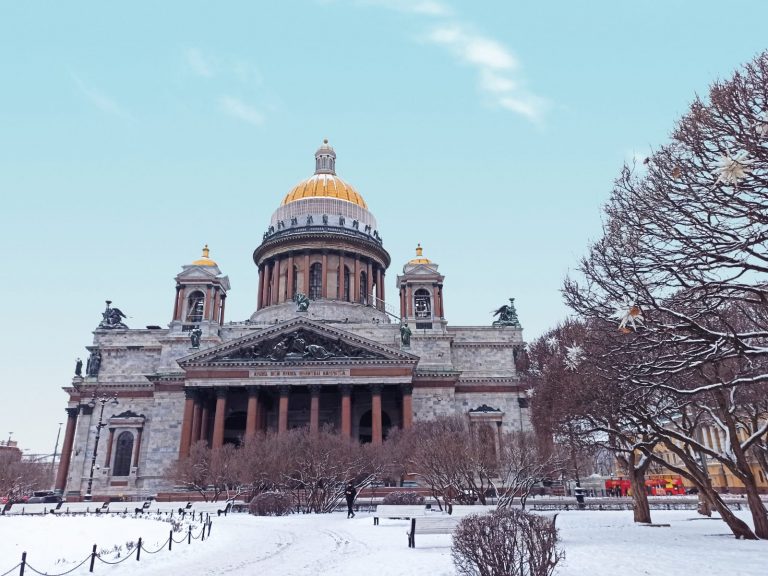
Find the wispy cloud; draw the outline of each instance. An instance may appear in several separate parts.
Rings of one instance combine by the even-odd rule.
[[[450,52],[457,60],[470,67],[474,68],[477,73],[477,85],[479,90],[491,104],[520,115],[532,121],[541,121],[547,105],[547,100],[526,90],[519,60],[506,45],[494,38],[474,31],[474,26],[470,22],[459,20],[452,8],[439,0],[359,0],[363,4],[373,5],[401,12],[420,15],[431,20],[433,26],[420,37],[425,42],[438,46]]]
[[[545,100],[525,90],[522,86],[519,60],[507,47],[493,38],[469,31],[467,27],[455,22],[449,22],[434,27],[424,38],[427,42],[443,47],[448,50],[460,61],[476,69],[478,76],[478,88],[496,105],[521,115],[532,121],[540,120],[546,106]]]
[[[101,111],[105,113],[125,118],[129,116],[125,109],[114,100],[97,90],[88,85],[73,73],[69,73],[72,79],[81,94],[94,106]]]
[[[210,59],[205,56],[198,48],[187,48],[185,51],[186,62],[193,73],[201,77],[210,78],[214,76],[214,69],[213,64]]]
[[[224,112],[242,121],[255,126],[261,126],[264,121],[263,115],[257,110],[250,105],[235,97],[224,95],[219,98],[219,105]]]

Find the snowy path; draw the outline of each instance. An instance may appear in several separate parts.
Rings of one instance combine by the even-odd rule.
[[[347,520],[344,514],[291,516],[282,518],[260,518],[237,514],[214,519],[211,538],[203,542],[176,544],[171,552],[163,551],[155,555],[142,555],[140,563],[130,559],[118,566],[112,567],[97,564],[94,574],[109,576],[166,576],[170,574],[200,575],[258,576],[403,576],[417,574],[428,576],[453,576],[455,572],[450,555],[450,537],[445,535],[417,536],[417,549],[407,549],[407,521],[384,520],[375,528],[369,515]],[[716,519],[704,519],[687,511],[658,511],[653,513],[655,523],[670,523],[669,527],[649,527],[633,525],[630,512],[571,512],[560,513],[558,521],[566,561],[557,572],[558,576],[633,576],[673,574],[677,576],[705,576],[711,574],[728,574],[732,576],[763,576],[768,564],[768,541],[750,542],[733,540],[722,522]],[[0,518],[0,559],[13,559],[0,567],[7,570],[15,563],[20,549],[29,551],[31,558],[81,559],[83,543],[98,541],[100,545],[119,544],[138,531],[162,541],[167,525],[131,519],[97,518]],[[38,563],[36,567],[58,572],[57,566]],[[74,574],[86,576],[87,568]]]

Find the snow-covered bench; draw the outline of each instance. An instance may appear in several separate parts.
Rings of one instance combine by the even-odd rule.
[[[40,515],[45,514],[56,508],[57,504],[55,503],[14,503],[10,509],[6,514],[11,515]]]
[[[373,517],[374,525],[379,525],[379,518],[396,519],[410,519],[417,516],[424,516],[428,512],[424,505],[378,505]]]
[[[415,537],[416,533],[423,534],[452,534],[460,521],[461,517],[445,515],[437,515],[433,516],[417,517],[411,518],[411,529],[407,532],[408,538],[408,546],[415,549]]]

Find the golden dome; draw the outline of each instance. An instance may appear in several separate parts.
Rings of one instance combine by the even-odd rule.
[[[192,265],[203,266],[217,266],[216,262],[209,258],[209,249],[207,243],[202,250],[202,257],[192,262]]]
[[[350,185],[334,174],[320,173],[313,176],[301,182],[297,185],[286,195],[281,204],[284,205],[304,198],[323,197],[335,198],[351,202],[363,208],[367,209],[367,205],[361,195]]]
[[[411,259],[407,264],[430,264],[433,262],[427,258],[423,257],[423,249],[419,243],[416,249],[416,258]]]
[[[316,165],[315,174],[297,185],[287,194],[280,205],[284,205],[305,198],[323,197],[340,199],[351,202],[365,209],[367,206],[361,195],[350,185],[337,176],[335,170],[336,155],[334,149],[328,144],[328,140],[324,139],[323,143],[315,153]]]

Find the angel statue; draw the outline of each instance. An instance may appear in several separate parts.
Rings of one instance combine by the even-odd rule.
[[[106,329],[129,328],[121,320],[127,316],[119,309],[110,307],[112,301],[106,300],[106,308],[102,315],[103,318],[98,327],[101,329]]]
[[[518,319],[514,303],[515,298],[509,298],[510,304],[506,304],[492,312],[494,316],[498,316],[500,317],[492,322],[492,326],[520,326],[519,319]]]
[[[310,304],[309,298],[304,294],[300,292],[297,292],[293,299],[297,306],[297,312],[306,312]]]

